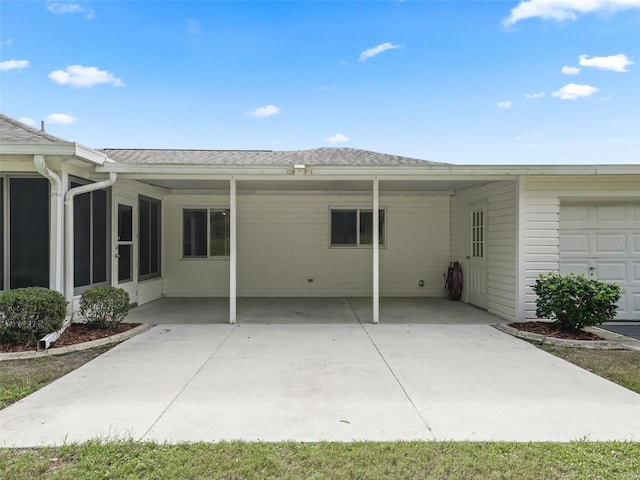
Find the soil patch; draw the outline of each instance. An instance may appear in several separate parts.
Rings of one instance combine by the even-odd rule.
[[[63,333],[59,339],[51,346],[54,348],[68,346],[109,337],[130,330],[142,324],[139,323],[120,323],[114,329],[106,330],[93,328],[81,323],[72,323]],[[18,345],[0,345],[0,353],[17,352],[24,352],[36,350],[36,346]]]
[[[582,330],[572,331],[566,331],[562,330],[553,323],[547,322],[536,321],[534,322],[528,322],[512,323],[508,325],[511,327],[520,330],[549,337],[572,340],[580,340],[593,341],[604,340],[604,339],[593,333]]]

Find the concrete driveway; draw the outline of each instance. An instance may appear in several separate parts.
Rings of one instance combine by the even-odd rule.
[[[89,440],[93,438],[127,438],[173,442],[244,439],[269,441],[435,440],[513,441],[640,440],[640,396],[561,360],[487,325],[371,324],[259,324],[217,325],[160,325],[120,345],[105,354],[14,405],[0,411],[0,447],[28,447]]]

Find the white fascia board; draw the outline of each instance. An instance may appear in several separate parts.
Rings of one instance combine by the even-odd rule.
[[[640,165],[463,165],[411,165],[409,166],[307,166],[309,173],[304,176],[295,176],[295,181],[309,181],[325,179],[356,179],[371,180],[376,177],[383,179],[406,180],[428,179],[468,179],[493,181],[513,179],[522,175],[589,175],[612,174],[640,174]],[[143,179],[186,179],[196,177],[203,179],[228,179],[232,176],[246,180],[258,180],[267,177],[274,179],[286,179],[294,176],[291,168],[286,166],[250,166],[213,165],[147,164],[139,165],[114,162],[107,162],[96,168],[96,172],[125,174],[128,178]]]
[[[55,142],[45,143],[21,143],[9,142],[0,144],[0,154],[7,155],[36,155],[60,157],[71,157],[93,164],[103,165],[107,159],[107,156],[101,153],[79,144],[70,142],[68,143]]]

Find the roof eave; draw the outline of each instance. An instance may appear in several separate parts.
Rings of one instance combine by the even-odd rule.
[[[4,143],[0,143],[0,154],[13,155],[38,155],[49,156],[72,157],[96,165],[102,165],[106,162],[108,157],[102,153],[79,144],[73,142],[63,143],[58,142],[42,143],[31,143],[8,142]]]
[[[640,165],[472,165],[433,164],[424,165],[374,166],[347,166],[307,165],[304,173],[308,176],[331,175],[366,176],[420,176],[424,175],[435,176],[460,176],[483,177],[491,176],[512,177],[522,175],[565,175],[640,174]],[[291,175],[300,173],[295,171],[294,166],[222,165],[190,164],[127,164],[115,162],[110,162],[97,168],[96,171],[107,173],[112,172],[144,175],[157,174],[168,177],[173,174],[183,176],[187,175],[244,176],[267,175]]]

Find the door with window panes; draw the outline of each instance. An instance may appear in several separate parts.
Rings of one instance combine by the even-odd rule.
[[[487,235],[487,203],[469,206],[469,238],[467,262],[467,270],[464,281],[467,292],[467,299],[468,303],[475,305],[484,309],[488,309],[487,280],[487,245],[486,241]]]
[[[116,202],[114,225],[114,259],[113,263],[114,283],[119,287],[124,289],[129,295],[131,304],[137,304],[137,287],[138,283],[137,272],[137,250],[136,245],[137,231],[137,211],[136,200],[125,197],[116,197]]]

